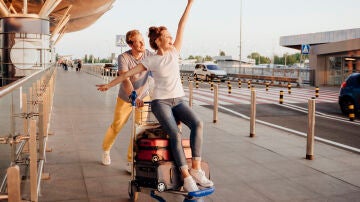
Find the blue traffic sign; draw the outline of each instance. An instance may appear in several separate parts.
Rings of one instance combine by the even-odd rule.
[[[301,47],[301,54],[309,54],[310,50],[310,45],[308,44],[302,44]]]

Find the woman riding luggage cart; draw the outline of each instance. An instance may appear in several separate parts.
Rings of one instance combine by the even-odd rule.
[[[138,193],[145,189],[150,190],[151,196],[159,201],[166,201],[156,193],[164,192],[185,196],[184,201],[196,201],[200,198],[214,193],[215,187],[205,188],[197,191],[187,192],[182,189],[183,183],[180,171],[175,165],[169,147],[169,142],[164,131],[152,115],[151,110],[149,111],[147,119],[138,124],[136,124],[134,120],[136,107],[135,105],[136,93],[135,90],[131,95],[133,110],[132,114],[133,118],[132,127],[132,132],[133,158],[131,178],[128,189],[130,198],[135,202],[138,198]],[[210,178],[209,168],[206,162],[201,162],[202,169],[205,171],[207,177]],[[191,168],[191,149],[190,152],[185,152],[188,164]],[[189,140],[185,138],[182,142],[186,151],[189,146]],[[148,105],[150,109],[149,103],[144,103]]]

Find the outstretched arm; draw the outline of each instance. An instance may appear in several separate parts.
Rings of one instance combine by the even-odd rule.
[[[179,22],[177,31],[176,36],[174,43],[175,48],[180,52],[182,44],[184,28],[190,11],[192,5],[194,1],[195,0],[188,0],[188,2],[184,12]]]
[[[141,64],[139,64],[132,69],[126,72],[121,74],[109,83],[108,84],[104,84],[96,85],[96,86],[99,91],[106,91],[110,88],[118,84],[123,82],[123,81],[129,77],[139,73],[143,71],[146,71],[146,68]]]

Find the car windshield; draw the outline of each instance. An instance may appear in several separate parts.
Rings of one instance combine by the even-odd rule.
[[[215,65],[207,65],[207,68],[210,70],[222,70],[219,66]]]

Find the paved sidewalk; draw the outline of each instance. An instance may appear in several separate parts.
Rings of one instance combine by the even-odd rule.
[[[315,159],[311,161],[304,158],[306,154],[306,139],[283,131],[259,124],[256,125],[256,138],[249,138],[249,121],[219,112],[219,120],[217,124],[212,123],[212,111],[204,107],[195,105],[194,109],[202,118],[204,122],[204,142],[203,159],[208,161],[211,169],[211,179],[215,182],[216,192],[203,201],[229,202],[250,201],[360,201],[360,155],[318,142],[315,145]],[[112,119],[117,93],[117,87],[105,92],[97,92],[95,84],[104,83],[102,79],[84,72],[64,72],[60,67],[57,73],[53,111],[51,121],[51,132],[56,134],[49,137],[48,144],[54,151],[47,153],[47,160],[44,170],[50,174],[51,180],[42,181],[42,186],[40,201],[64,201],[83,202],[87,201],[116,202],[129,201],[128,192],[128,181],[130,177],[125,170],[125,157],[130,136],[130,121],[118,137],[111,152],[112,163],[109,167],[101,165],[102,139],[106,130]],[[162,194],[169,201],[182,201],[182,197]],[[141,193],[139,201],[153,201],[147,193]]]

